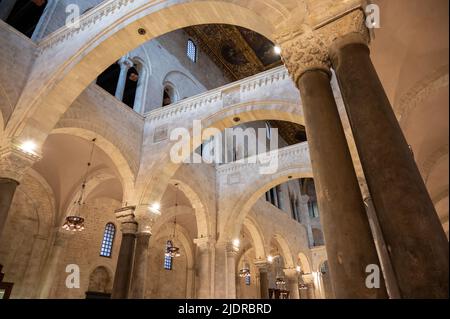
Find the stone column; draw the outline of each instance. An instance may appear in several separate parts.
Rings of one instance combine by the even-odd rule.
[[[5,225],[8,214],[16,189],[19,184],[19,182],[15,180],[8,178],[4,178],[0,177],[0,234],[2,234],[3,229]]]
[[[16,145],[12,144],[0,149],[0,237],[6,222],[11,204],[17,187],[26,171],[30,167],[41,158],[34,153],[27,153],[22,150]]]
[[[367,266],[373,264],[379,265],[379,262],[356,175],[330,82],[331,76],[328,63],[327,48],[321,39],[310,31],[282,44],[284,60],[299,89],[302,101],[311,159],[319,206],[333,286],[337,298],[347,299],[370,298],[386,298],[387,294],[383,282],[380,289],[369,289],[365,284],[367,275],[365,271]]]
[[[59,277],[58,276],[58,265],[61,257],[64,251],[66,244],[70,237],[73,233],[65,231],[60,227],[54,235],[54,243],[49,252],[44,269],[43,267],[44,272],[40,280],[38,298],[41,299],[47,299],[51,297],[51,291],[54,286],[55,278]]]
[[[299,290],[299,274],[296,269],[285,269],[284,271],[287,281],[287,285],[288,289],[290,292],[290,299],[300,299]]]
[[[115,96],[118,100],[122,101],[124,93],[127,80],[128,70],[133,66],[133,62],[127,57],[122,57],[119,61],[118,63],[120,67],[120,73],[116,89]]]
[[[303,274],[302,277],[302,279],[305,285],[308,287],[306,291],[307,298],[305,299],[321,299],[316,296],[316,289],[314,277],[312,274]]]
[[[236,259],[238,251],[238,249],[231,244],[226,245],[226,269],[227,273],[226,280],[227,287],[226,294],[227,299],[236,299]]]
[[[137,223],[134,217],[134,207],[126,207],[116,211],[116,217],[121,224],[122,239],[115,274],[112,295],[112,299],[126,299],[129,295],[130,285],[133,263],[133,255],[136,241]]]
[[[136,236],[136,244],[134,256],[134,263],[132,275],[131,284],[130,295],[132,299],[143,299],[145,298],[147,271],[148,273],[149,241],[150,243],[151,234],[149,231],[140,231]]]
[[[196,273],[198,277],[197,284],[197,290],[196,297],[199,299],[204,299],[211,298],[212,293],[211,288],[211,251],[210,252],[212,241],[208,238],[199,238],[194,240],[194,242],[197,246],[197,254]]]
[[[268,269],[268,265],[266,261],[257,261],[256,260],[255,265],[258,270],[259,274],[259,281],[260,293],[261,299],[269,299],[269,290]]]
[[[449,255],[448,242],[433,204],[390,103],[371,60],[368,45],[368,32],[365,26],[365,18],[363,12],[358,10],[340,19],[329,26],[331,36],[330,55],[339,83],[362,165],[384,237],[388,247],[402,298],[448,298],[449,268]]]

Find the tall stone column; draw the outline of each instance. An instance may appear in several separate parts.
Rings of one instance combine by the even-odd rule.
[[[136,240],[136,234],[138,226],[134,216],[134,207],[126,207],[116,211],[116,217],[121,225],[122,239],[117,263],[114,280],[112,295],[112,299],[124,299],[128,298],[129,294],[132,271],[133,263],[133,256]]]
[[[0,234],[2,234],[3,229],[5,225],[8,214],[16,189],[19,184],[19,182],[15,180],[8,178],[4,178],[0,177]]]
[[[285,269],[284,272],[286,276],[288,289],[290,292],[290,299],[300,299],[299,290],[299,274],[296,269]]]
[[[5,147],[0,150],[0,237],[6,222],[10,208],[16,189],[28,168],[32,166],[34,162],[38,161],[40,157],[34,153],[26,152],[21,149],[17,146],[12,144]]]
[[[334,290],[337,298],[349,299],[368,298],[387,298],[384,281],[379,290],[366,287],[366,267],[371,264],[380,265],[377,255],[358,182],[330,82],[330,72],[326,46],[320,37],[309,31],[302,35],[289,40],[282,44],[283,55],[285,63],[299,89],[302,101],[314,177],[317,193],[327,252]]]
[[[226,245],[226,268],[227,274],[226,278],[227,282],[226,281],[227,287],[227,299],[236,299],[236,259],[238,251],[238,249],[231,244]]]
[[[54,242],[51,248],[47,259],[45,263],[44,272],[40,279],[39,288],[38,299],[46,299],[51,297],[51,291],[54,285],[55,280],[58,276],[58,265],[67,243],[73,233],[65,231],[61,228],[56,231],[54,235]]]
[[[150,231],[140,231],[136,236],[136,244],[134,256],[134,263],[131,282],[130,297],[133,299],[143,299],[145,298],[147,271],[148,273],[148,268],[149,246],[151,235]]]
[[[363,12],[358,10],[338,20],[323,31],[326,36],[330,35],[330,55],[339,83],[362,165],[384,237],[387,244],[402,298],[448,298],[449,268],[449,255],[448,242],[433,204],[387,96],[371,60],[368,45],[368,35]]]
[[[199,238],[194,240],[194,242],[197,246],[197,258],[196,273],[198,277],[196,288],[196,297],[199,299],[206,299],[212,297],[211,286],[211,249],[212,243],[210,238]]]
[[[116,89],[115,96],[118,100],[122,101],[124,93],[127,80],[128,70],[133,66],[133,62],[127,57],[122,57],[119,61],[118,63],[120,67],[120,72],[118,81]]]
[[[257,261],[256,260],[255,265],[258,270],[259,274],[259,281],[260,293],[261,299],[269,299],[269,290],[268,269],[268,263],[265,261]]]

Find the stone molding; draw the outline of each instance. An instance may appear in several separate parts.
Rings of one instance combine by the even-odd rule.
[[[0,177],[7,178],[20,182],[26,172],[33,164],[41,159],[39,155],[31,153],[27,153],[22,150],[17,146],[12,143],[4,148],[0,149]]]
[[[129,207],[124,207],[117,210],[115,212],[116,217],[121,226],[120,230],[124,234],[136,234],[138,230],[138,224],[135,217],[135,206],[127,206]]]
[[[41,41],[39,43],[39,54],[41,54],[45,51],[61,43],[66,41],[84,30],[92,28],[92,26],[98,23],[106,17],[115,14],[119,10],[128,5],[136,1],[134,0],[110,0],[102,3],[95,8],[89,11],[81,16],[79,22],[79,27],[74,27],[70,28],[68,27],[64,27],[56,31]]]

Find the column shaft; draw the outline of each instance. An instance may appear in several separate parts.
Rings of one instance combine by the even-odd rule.
[[[131,285],[130,295],[132,299],[145,299],[145,294],[146,282],[148,267],[149,245],[151,234],[142,232],[137,234],[136,239],[136,244],[134,258],[134,263],[132,276]]]
[[[130,287],[130,282],[133,263],[133,253],[135,246],[136,238],[136,234],[130,233],[122,233],[122,240],[116,269],[115,273],[113,289],[112,295],[112,299],[127,299]]]
[[[434,207],[402,131],[370,58],[368,46],[360,40],[356,34],[349,34],[335,41],[331,49],[332,63],[336,71],[362,165],[384,237],[388,248],[402,297],[407,298],[448,298],[449,266],[449,252],[447,240]]]
[[[120,72],[118,81],[116,89],[115,96],[118,100],[122,101],[125,90],[125,88],[127,80],[128,71],[131,66],[131,62],[126,58],[123,58],[119,60]]]
[[[260,285],[261,295],[261,299],[269,299],[269,290],[268,275],[267,271],[263,270],[261,270],[259,275],[260,279]]]
[[[322,223],[333,286],[337,298],[387,298],[386,292],[383,281],[380,289],[370,289],[366,287],[366,275],[365,270],[368,265],[375,264],[379,266],[379,262],[353,164],[330,83],[329,74],[321,70],[313,70],[304,72],[298,81],[298,85],[302,99],[310,152]]]
[[[17,181],[7,178],[0,178],[0,236],[1,236],[3,229],[5,225],[10,208],[16,189],[19,184]]]

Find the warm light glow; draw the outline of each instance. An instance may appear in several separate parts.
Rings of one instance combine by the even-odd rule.
[[[281,48],[279,46],[275,46],[274,49],[275,54],[280,55],[281,53]]]
[[[300,273],[301,272],[301,268],[302,267],[298,266],[296,267],[296,271]]]
[[[240,246],[240,240],[239,239],[235,239],[234,241],[233,239],[233,245],[234,247],[239,248]]]
[[[150,208],[151,211],[156,214],[161,214],[160,210],[161,208],[161,207],[160,203],[154,203]]]
[[[21,149],[22,150],[27,153],[34,153],[34,150],[35,152],[37,146],[36,143],[31,140],[26,140],[28,141],[23,142],[20,147]]]
[[[273,262],[274,258],[273,256],[269,255],[267,258],[268,262],[271,263]]]

